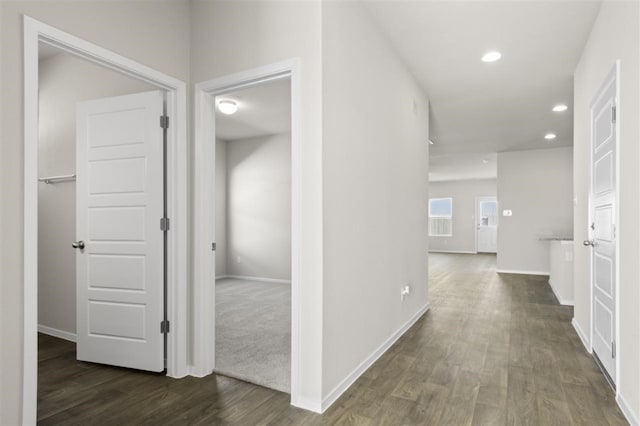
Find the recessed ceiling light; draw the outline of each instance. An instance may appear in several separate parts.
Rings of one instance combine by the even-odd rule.
[[[238,107],[235,101],[231,100],[220,100],[217,105],[219,111],[224,114],[229,115],[236,113],[238,109]]]
[[[543,137],[548,140],[552,140],[556,138],[556,135],[552,133],[548,133]]]
[[[564,111],[568,109],[567,105],[563,104],[559,104],[555,106],[552,109],[553,112],[560,112]]]
[[[430,145],[434,145],[435,144],[433,140],[431,139],[428,140],[429,144]]]
[[[502,56],[500,52],[496,51],[492,51],[488,52],[482,56],[482,61],[485,62],[493,62],[499,60]]]

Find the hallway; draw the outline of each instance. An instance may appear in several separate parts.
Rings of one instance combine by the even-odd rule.
[[[499,425],[503,424],[560,425],[627,425],[615,402],[613,393],[570,325],[573,309],[558,305],[544,277],[496,274],[494,255],[455,255],[430,253],[430,288],[431,310],[384,355],[322,416],[290,407],[288,395],[225,377],[212,375],[202,379],[190,378],[179,380],[127,370],[74,362],[70,343],[47,337],[49,350],[40,349],[39,418],[43,424],[74,424],[90,421],[96,424],[116,423],[123,424],[342,424]],[[67,346],[56,356],[53,346]]]
[[[480,425],[524,424],[555,425],[585,424],[590,425],[627,424],[615,402],[613,393],[571,326],[572,308],[558,305],[545,277],[495,273],[495,255],[466,255],[429,253],[430,296],[431,310],[412,329],[359,380],[349,393],[351,397],[344,396],[325,414],[337,419],[340,412],[354,420],[371,420],[380,424]]]

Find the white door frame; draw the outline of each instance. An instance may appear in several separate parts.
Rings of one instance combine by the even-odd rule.
[[[300,189],[301,178],[300,157],[301,147],[300,124],[300,91],[299,60],[293,59],[195,84],[195,173],[194,274],[193,302],[194,316],[194,343],[192,375],[201,377],[213,373],[215,362],[215,279],[214,273],[215,260],[211,245],[215,240],[215,128],[215,96],[256,85],[269,81],[289,77],[291,81],[291,103],[292,111],[291,124],[292,220],[291,228],[292,248],[291,258],[292,262],[291,281],[292,290],[291,309],[291,400],[295,402],[300,391],[299,363],[300,357],[300,338],[299,285],[301,196]]]
[[[38,59],[39,42],[45,43],[92,62],[154,85],[167,91],[167,112],[172,119],[168,134],[167,178],[168,182],[167,201],[172,228],[169,234],[168,261],[168,318],[172,322],[167,344],[167,376],[182,377],[188,374],[187,363],[187,229],[187,156],[186,83],[120,55],[24,15],[24,242],[23,263],[24,286],[23,358],[22,409],[22,424],[35,424],[37,416],[37,305],[38,273],[37,269],[38,239],[38,111],[39,68]]]
[[[615,160],[615,203],[614,201],[616,229],[615,248],[616,252],[615,263],[615,325],[616,359],[615,385],[616,399],[618,399],[620,390],[619,384],[621,375],[619,349],[621,345],[620,338],[620,290],[619,286],[620,278],[620,249],[619,236],[624,232],[620,228],[620,134],[620,121],[621,115],[620,101],[620,60],[617,60],[612,68],[604,78],[589,106],[590,112],[589,124],[590,128],[588,182],[589,193],[588,206],[587,234],[590,240],[592,233],[588,226],[592,221],[592,199],[591,195],[593,180],[592,172],[593,158],[593,134],[591,108],[597,102],[598,98],[610,79],[615,77],[616,91],[616,97],[615,147],[616,151]],[[590,249],[589,274],[590,279],[589,304],[590,308],[589,329],[589,353],[593,354],[594,315],[593,296],[594,281],[593,276],[593,253]]]

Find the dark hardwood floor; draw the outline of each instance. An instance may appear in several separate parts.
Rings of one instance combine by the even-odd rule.
[[[626,423],[614,400],[614,395],[593,360],[586,352],[571,326],[572,308],[559,306],[544,277],[496,274],[495,256],[430,254],[430,311],[421,319],[386,353],[322,416],[289,406],[289,395],[221,376],[174,380],[163,376],[75,361],[75,344],[43,335],[39,339],[39,373],[38,418],[40,424],[138,425],[231,424],[247,425],[260,424],[288,425],[327,424],[503,425],[507,424],[550,425],[622,425]]]

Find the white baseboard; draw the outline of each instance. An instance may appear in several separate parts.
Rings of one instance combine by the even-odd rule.
[[[215,279],[217,280],[229,278],[229,276],[227,275],[219,275],[221,276],[216,276]]]
[[[308,399],[308,398],[299,397],[295,399],[292,398],[290,402],[295,407],[320,414],[323,412],[322,408],[322,404],[320,401]]]
[[[189,366],[188,373],[187,375],[190,376],[198,378],[203,378],[213,373],[213,371],[202,371],[194,366]]]
[[[322,400],[321,409],[321,413],[327,409],[381,356],[419,319],[427,312],[430,307],[428,303],[423,307],[410,319],[394,333],[379,347],[375,350],[348,375]]]
[[[247,276],[229,275],[225,275],[220,278],[238,279],[252,281],[258,281],[263,282],[272,283],[291,284],[291,280],[286,280],[269,278],[257,277]],[[216,279],[221,279],[217,277],[216,277]]]
[[[572,325],[583,344],[588,353],[592,353],[590,346],[589,340],[586,335],[581,328],[574,316],[571,322]]]
[[[640,417],[631,409],[626,401],[619,392],[616,398],[616,402],[617,402],[626,419],[630,424],[632,426],[640,426]]]
[[[38,332],[73,342],[76,342],[77,339],[76,334],[57,329],[41,325],[38,325]]]
[[[538,271],[516,270],[511,270],[499,269],[495,271],[498,273],[517,274],[530,275],[534,275],[549,276],[549,272],[547,271]]]
[[[441,253],[460,254],[477,254],[477,252],[473,251],[465,251],[447,250],[429,250],[430,253]]]
[[[556,291],[550,279],[548,282],[550,287],[552,290],[556,298],[561,305],[568,306],[574,306],[574,301],[572,300],[567,300],[560,297]]]

